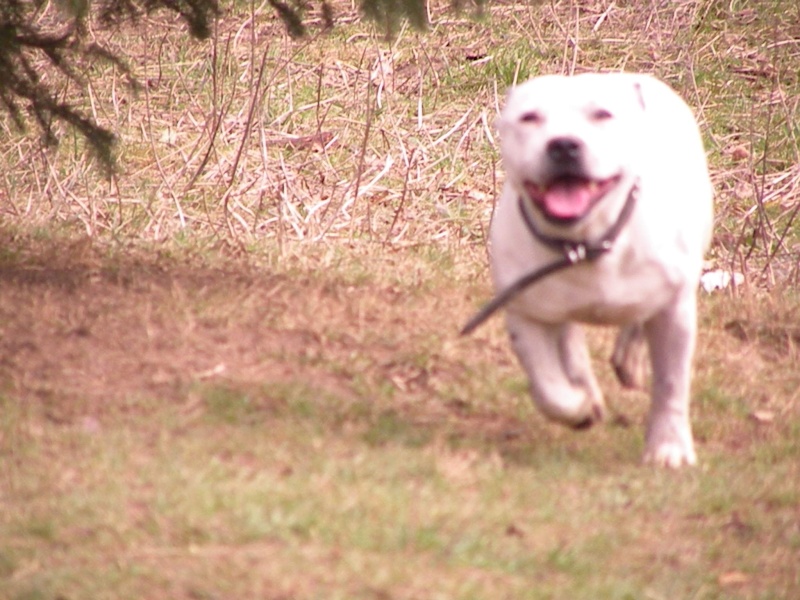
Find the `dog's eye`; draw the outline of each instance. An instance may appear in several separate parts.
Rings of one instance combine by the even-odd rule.
[[[613,114],[607,110],[601,108],[593,111],[591,116],[593,120],[597,121],[601,121],[608,120],[613,118]]]
[[[520,117],[520,122],[527,123],[540,123],[543,119],[540,113],[535,111],[524,112]]]

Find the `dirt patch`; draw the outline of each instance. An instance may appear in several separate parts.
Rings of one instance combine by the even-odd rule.
[[[22,399],[41,401],[54,419],[71,419],[90,404],[97,409],[121,399],[145,395],[175,399],[184,393],[186,384],[218,376],[243,380],[277,381],[293,375],[291,363],[275,359],[279,355],[296,355],[314,344],[313,336],[296,329],[277,329],[274,322],[286,313],[296,294],[302,293],[298,286],[287,286],[286,276],[257,272],[245,264],[205,267],[153,258],[115,256],[112,260],[101,260],[96,253],[69,256],[68,247],[62,256],[42,252],[17,258],[0,267],[0,374],[5,388]]]
[[[444,422],[447,436],[516,441],[523,427],[515,417],[489,407],[476,410],[467,393],[474,376],[469,351],[477,347],[508,367],[513,365],[501,338],[497,346],[468,339],[461,348],[455,334],[460,318],[455,315],[451,332],[442,327],[441,314],[465,315],[473,308],[465,293],[443,282],[439,291],[414,296],[415,290],[369,281],[352,282],[338,274],[270,271],[241,260],[227,260],[213,266],[198,260],[166,258],[140,251],[109,254],[86,243],[51,241],[44,243],[29,240],[5,240],[6,255],[0,263],[0,388],[26,405],[40,407],[48,420],[69,424],[110,411],[142,410],[142,399],[190,404],[197,386],[226,386],[234,390],[268,390],[299,384],[310,386],[342,405],[336,408],[345,419],[352,403],[361,404],[360,414],[379,425],[375,440],[403,441],[403,431],[417,430],[440,436]]]

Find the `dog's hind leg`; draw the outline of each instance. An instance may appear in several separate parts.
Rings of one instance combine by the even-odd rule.
[[[619,332],[611,358],[611,362],[618,379],[623,386],[629,388],[643,388],[647,371],[647,351],[645,338],[642,325],[637,323],[623,327]]]
[[[602,419],[605,411],[602,394],[592,369],[583,331],[579,325],[571,323],[552,325],[529,320],[509,311],[506,320],[513,347],[529,379],[532,398],[543,413],[550,418],[576,428],[585,428]]]

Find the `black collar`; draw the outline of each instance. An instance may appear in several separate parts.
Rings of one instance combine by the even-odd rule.
[[[500,308],[506,304],[523,289],[547,276],[570,266],[583,262],[592,262],[611,250],[615,241],[632,215],[638,195],[638,183],[634,183],[617,219],[598,240],[578,242],[572,240],[545,235],[538,228],[525,209],[524,200],[520,195],[518,205],[524,221],[531,235],[541,243],[563,254],[562,258],[522,277],[498,294],[477,313],[461,330],[461,335],[466,335],[472,332]]]
[[[585,260],[590,261],[609,251],[623,228],[627,223],[633,211],[638,193],[638,184],[634,183],[616,220],[609,228],[601,238],[593,242],[586,241],[578,242],[569,239],[550,236],[542,233],[526,209],[524,197],[520,196],[518,200],[518,206],[524,222],[529,231],[538,241],[556,251],[563,254],[573,263],[580,262]]]

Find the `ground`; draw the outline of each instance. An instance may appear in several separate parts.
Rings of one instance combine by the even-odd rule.
[[[472,338],[460,339],[456,331],[488,292],[488,284],[454,264],[432,265],[430,257],[394,259],[421,267],[418,274],[368,276],[362,261],[392,262],[393,251],[353,257],[325,274],[237,257],[203,258],[98,248],[87,238],[42,239],[6,232],[0,276],[0,356],[3,412],[0,445],[4,541],[0,548],[0,571],[15,598],[128,597],[181,598],[246,596],[272,598],[552,597],[553,590],[636,598],[642,592],[679,597],[707,586],[705,597],[782,597],[777,589],[797,589],[797,374],[792,367],[798,339],[791,306],[704,298],[694,413],[701,467],[679,476],[639,466],[647,394],[620,390],[601,359],[610,349],[610,333],[594,331],[593,348],[613,415],[611,421],[582,435],[545,422],[531,407],[499,322],[492,322]],[[599,579],[590,564],[600,556],[613,576]]]

